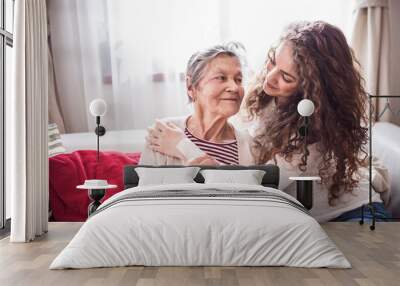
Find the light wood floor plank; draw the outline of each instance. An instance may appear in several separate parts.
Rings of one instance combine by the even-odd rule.
[[[65,286],[83,285],[87,286],[96,285],[176,286],[187,285],[204,286],[227,285],[231,286],[302,285],[308,286],[331,285],[362,286],[399,285],[398,278],[400,271],[400,223],[391,223],[378,223],[375,232],[370,231],[367,225],[360,226],[356,223],[327,223],[322,226],[330,237],[348,258],[352,265],[353,269],[317,269],[278,267],[146,267],[140,266],[74,270],[64,270],[50,271],[48,268],[51,262],[66,245],[80,228],[81,223],[50,223],[49,233],[31,243],[10,243],[8,238],[0,240],[0,286],[37,285]]]

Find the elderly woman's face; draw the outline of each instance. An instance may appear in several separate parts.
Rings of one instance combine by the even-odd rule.
[[[226,55],[219,55],[209,63],[205,69],[203,77],[196,88],[194,88],[193,96],[196,103],[200,106],[204,113],[212,114],[212,115],[224,117],[230,117],[238,112],[244,95],[244,89],[242,85],[242,74],[240,62],[237,58]]]
[[[277,48],[275,52],[268,61],[266,67],[266,75],[265,80],[263,85],[263,89],[265,93],[271,96],[282,97],[287,97],[293,95],[297,90],[299,81],[297,73],[293,59],[293,51],[290,43],[286,43],[284,42]]]

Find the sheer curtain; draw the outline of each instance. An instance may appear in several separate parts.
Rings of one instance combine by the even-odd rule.
[[[49,13],[54,61],[54,67],[60,99],[60,104],[67,132],[80,132],[94,129],[94,120],[88,111],[88,106],[94,98],[103,98],[108,104],[108,109],[103,122],[108,129],[142,129],[153,123],[155,118],[170,116],[178,116],[186,113],[190,110],[186,96],[184,76],[186,61],[195,50],[220,42],[219,15],[214,3],[219,3],[214,0],[192,1],[171,0],[129,1],[86,0],[82,1],[60,0],[49,2]]]
[[[220,36],[218,11],[214,4],[219,2],[214,0],[196,1],[164,0],[136,1],[122,0],[124,1],[107,1],[108,12],[113,92],[115,118],[116,126],[121,129],[136,128],[144,128],[154,122],[154,118],[158,118],[181,115],[189,111],[186,96],[184,75],[186,62],[192,53],[200,48],[220,42]]]
[[[60,104],[67,132],[80,132],[94,129],[94,120],[88,112],[88,106],[91,100],[98,97],[105,99],[109,108],[104,120],[105,126],[109,129],[142,129],[153,123],[155,118],[170,116],[180,116],[190,111],[185,90],[184,74],[187,60],[193,52],[211,45],[233,40],[242,42],[247,50],[249,73],[257,71],[264,62],[268,48],[275,43],[285,26],[294,20],[323,20],[333,23],[346,31],[351,12],[349,1],[341,0],[327,2],[314,0],[288,1],[261,1],[255,0],[241,1],[219,0],[147,0],[59,0],[49,2],[49,13],[55,72],[60,95]]]

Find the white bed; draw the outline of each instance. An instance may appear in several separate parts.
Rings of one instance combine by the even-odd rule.
[[[104,267],[135,265],[156,266],[192,266],[199,265],[240,266],[280,266],[350,268],[350,264],[341,252],[329,238],[317,222],[299,204],[294,198],[276,189],[256,185],[224,184],[206,184],[193,183],[189,184],[142,186],[128,189],[115,195],[100,206],[97,213],[84,224],[70,243],[51,264],[50,269]]]
[[[144,149],[145,143],[146,130],[138,129],[134,129],[130,130],[107,130],[105,135],[100,138],[100,149],[103,151],[116,151],[132,153],[135,152],[140,152]],[[97,146],[97,137],[94,132],[89,132],[85,133],[79,133],[61,134],[62,145],[66,148],[66,152],[72,152],[78,150],[96,150]]]
[[[377,122],[374,126],[372,132],[372,154],[380,159],[388,169],[391,180],[391,197],[388,209],[396,218],[400,218],[400,127],[390,123],[384,122]]]

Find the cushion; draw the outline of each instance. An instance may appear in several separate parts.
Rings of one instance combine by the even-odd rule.
[[[204,177],[205,183],[231,183],[242,184],[257,185],[261,185],[264,176],[266,172],[262,170],[229,170],[209,169],[201,170],[200,174]]]
[[[88,196],[87,190],[77,190],[76,186],[83,184],[86,179],[102,179],[107,180],[109,184],[116,184],[117,188],[107,190],[102,202],[103,201],[114,194],[123,190],[123,169],[126,164],[137,165],[140,158],[140,153],[125,153],[113,151],[100,152],[100,160],[98,164],[96,158],[97,150],[81,150],[70,153],[60,154],[49,158],[49,198],[50,206],[53,215],[51,220],[56,221],[85,221],[87,217],[87,209],[88,205],[91,201]]]
[[[48,125],[48,156],[51,157],[56,155],[61,154],[66,152],[66,150],[62,143],[60,133],[57,124],[53,123]]]
[[[178,184],[195,183],[194,179],[201,168],[197,167],[193,167],[171,168],[163,168],[139,167],[135,169],[139,177],[139,186],[152,185]]]

